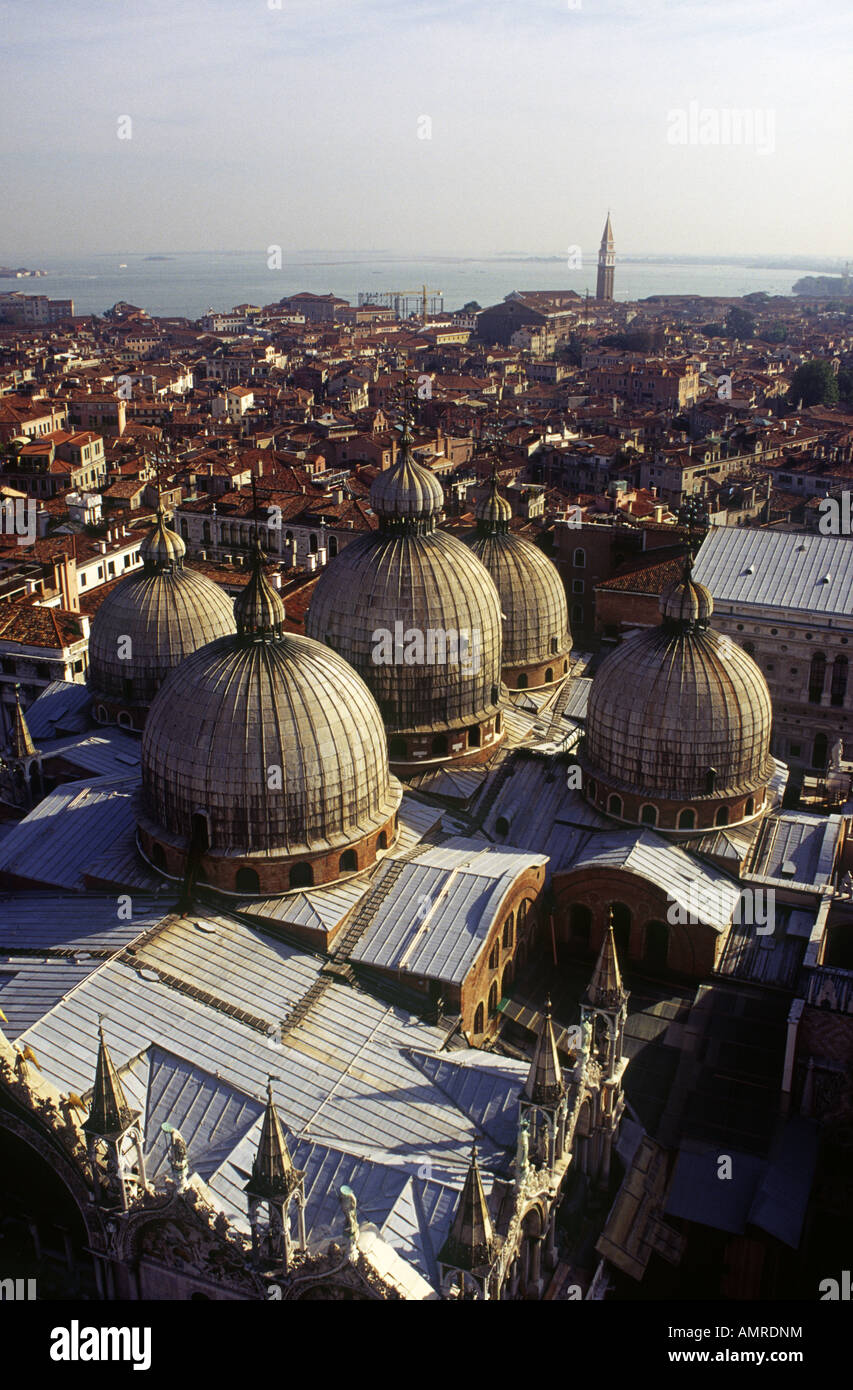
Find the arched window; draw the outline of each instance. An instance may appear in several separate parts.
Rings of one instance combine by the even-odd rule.
[[[316,534],[311,533],[309,537],[309,550],[311,554],[316,554],[318,549],[318,539]]]
[[[658,812],[656,807],[651,804],[646,804],[641,809],[641,814],[640,819],[642,824],[653,826],[657,826],[658,816]]]
[[[843,706],[847,688],[848,674],[848,660],[846,656],[840,655],[834,659],[831,680],[831,705],[837,707]]]
[[[290,888],[298,888],[313,886],[313,869],[311,865],[307,863],[298,863],[291,868],[289,876],[289,884]]]
[[[512,964],[510,961],[507,965],[503,973],[501,987],[501,993],[502,997],[507,997],[512,986],[513,974]]]
[[[432,738],[431,749],[433,756],[446,756],[447,752],[447,739],[445,735],[437,735]]]
[[[810,703],[820,704],[822,697],[825,682],[826,664],[826,655],[822,652],[816,650],[811,658],[809,680],[809,692],[808,697]]]
[[[332,535],[328,539],[328,555],[330,559],[338,555],[338,538]]]
[[[626,904],[619,902],[614,902],[609,905],[612,921],[614,941],[620,959],[629,955],[632,916],[630,908]]]
[[[495,1013],[497,1009],[498,997],[497,982],[493,982],[490,988],[488,999],[488,1009],[490,1014]]]
[[[659,920],[653,920],[646,923],[644,934],[644,962],[650,968],[656,970],[665,969],[667,964],[669,937],[669,931],[667,925]]]
[[[479,725],[475,725],[468,729],[468,748],[481,747],[481,733]]]
[[[406,740],[403,736],[395,735],[390,738],[389,743],[389,757],[391,760],[402,761],[407,759],[407,745]]]
[[[108,723],[108,714],[106,708],[101,704],[97,704],[94,709],[94,716],[96,721],[100,723]]]
[[[585,568],[586,562],[585,550],[579,547],[574,550],[573,557],[573,565],[577,568]]]
[[[482,1033],[484,1026],[484,1007],[482,1003],[479,1003],[475,1012],[473,1028],[473,1032],[476,1034]]]
[[[517,675],[516,686],[517,689],[526,689],[528,686],[528,678],[526,672],[522,672]]]
[[[555,636],[550,639],[550,650],[552,654],[556,654],[558,650],[559,646],[558,638]]]
[[[376,846],[377,850],[383,850],[387,849],[387,834],[383,829],[380,833],[377,839],[377,844]]]
[[[339,873],[353,872],[358,869],[358,861],[356,849],[350,848],[345,851],[340,857],[339,862]]]
[[[695,828],[695,812],[691,809],[683,809],[680,813],[678,819],[678,829],[689,830]]]
[[[237,870],[235,878],[235,887],[238,892],[250,894],[258,894],[260,887],[259,877],[257,873],[254,869],[247,867],[242,867]]]
[[[286,530],[285,535],[285,542],[292,542],[294,538],[292,530]]]
[[[588,949],[590,940],[592,921],[592,916],[590,908],[584,904],[575,903],[570,906],[569,922],[571,943],[579,948]]]
[[[753,797],[749,797],[746,802],[744,813],[746,817],[752,816],[754,814],[755,806],[755,802]]]
[[[720,806],[716,814],[715,821],[716,826],[724,826],[729,824],[729,808],[726,806]]]
[[[202,526],[202,535],[203,541],[209,543],[211,539],[211,529],[209,521],[205,520]]]
[[[607,809],[609,814],[621,818],[623,810],[622,798],[615,794],[611,794],[608,799]]]
[[[827,736],[824,732],[818,732],[815,737],[813,742],[812,765],[813,767],[820,770],[825,770],[827,763],[827,751],[828,747]]]
[[[117,718],[117,722],[120,727],[125,728],[133,728],[133,720],[131,715],[125,711],[119,711]]]
[[[508,948],[513,945],[514,931],[514,917],[511,912],[503,924],[502,941],[503,946]]]
[[[545,676],[545,683],[547,684],[552,682],[554,678],[553,669],[550,667],[546,669]]]

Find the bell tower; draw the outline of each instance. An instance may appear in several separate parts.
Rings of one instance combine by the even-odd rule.
[[[600,301],[613,301],[614,295],[615,249],[609,210],[601,241],[598,260],[596,299]]]

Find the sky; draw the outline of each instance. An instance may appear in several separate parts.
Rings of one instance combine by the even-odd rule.
[[[853,9],[846,0],[402,0],[0,0],[2,120],[0,127],[0,261],[32,265],[43,255],[263,249],[381,251],[421,257],[519,252],[550,256],[597,246],[610,207],[620,253],[853,256],[853,180],[850,175],[853,99],[849,77]]]

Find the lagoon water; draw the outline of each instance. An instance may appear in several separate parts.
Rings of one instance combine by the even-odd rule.
[[[125,252],[74,259],[55,257],[13,261],[49,271],[40,279],[0,280],[0,291],[17,291],[74,299],[76,313],[101,313],[119,300],[126,300],[156,315],[181,315],[196,319],[210,308],[224,311],[240,303],[268,304],[294,292],[334,293],[356,303],[359,291],[412,290],[424,283],[444,292],[444,308],[451,311],[474,299],[483,307],[499,301],[515,289],[567,289],[594,294],[596,277],[595,256],[584,258],[582,268],[568,269],[567,260],[519,255],[478,259],[443,257],[417,261],[387,253],[283,252],[282,269],[269,270],[266,248],[254,252],[212,253],[175,253],[159,258]],[[789,295],[796,280],[810,271],[805,267],[755,267],[747,264],[657,261],[636,259],[616,263],[616,299],[631,300],[657,294],[743,295],[758,291]]]

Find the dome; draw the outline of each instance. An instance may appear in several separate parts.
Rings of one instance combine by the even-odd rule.
[[[313,861],[313,876],[302,875],[300,883],[329,881],[348,869],[363,868],[392,838],[402,788],[389,774],[384,732],[378,709],[364,682],[334,651],[306,637],[270,633],[268,618],[281,603],[256,564],[252,582],[257,592],[243,606],[240,635],[221,638],[188,657],[164,683],[151,708],[142,741],[143,816],[140,821],[143,845],[151,858],[154,844],[166,853],[169,871],[181,872],[200,815],[204,820],[201,871],[208,882],[232,892],[240,890],[239,870],[253,869],[259,879],[257,891],[278,892],[293,885],[288,875],[295,859]],[[252,626],[249,613],[260,611],[260,626]]]
[[[379,531],[358,537],[348,543],[325,570],[313,593],[305,627],[308,635],[329,645],[360,673],[376,697],[391,741],[392,760],[398,764],[469,756],[470,750],[491,751],[501,730],[500,707],[501,616],[498,594],[488,573],[463,542],[436,528],[441,487],[428,471],[409,459],[405,435],[403,456],[394,468],[377,478],[371,491],[371,502],[382,507]]]
[[[632,796],[673,803],[748,799],[765,788],[775,766],[769,752],[772,717],[771,699],[765,679],[753,659],[731,639],[710,629],[708,622],[714,607],[709,590],[690,581],[689,573],[661,599],[662,625],[631,635],[602,662],[594,677],[589,700],[583,761],[593,781],[625,797],[624,818],[633,819],[628,807]]]
[[[477,534],[466,542],[491,575],[499,593],[503,617],[502,663],[504,680],[511,689],[534,687],[562,678],[571,645],[565,589],[559,573],[547,556],[533,543],[508,531],[512,506],[499,494],[495,480],[476,510]]]
[[[183,565],[185,542],[166,526],[160,514],[156,528],[139,546],[144,568],[126,576],[104,600],[94,615],[90,631],[88,681],[96,707],[123,723],[141,728],[146,710],[169,672],[196,649],[235,630],[233,605],[225,591],[203,575]]]
[[[401,454],[394,466],[379,473],[371,485],[370,494],[371,506],[378,516],[385,518],[425,519],[440,516],[444,509],[444,494],[440,481],[430,470],[413,459],[410,450],[411,437],[405,432],[401,441]]]

